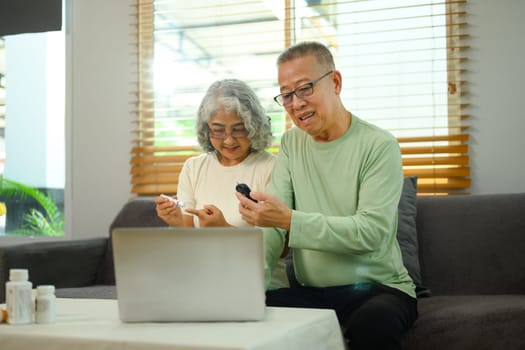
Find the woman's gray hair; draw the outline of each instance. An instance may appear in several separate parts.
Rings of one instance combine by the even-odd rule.
[[[257,96],[251,88],[245,82],[235,79],[224,79],[213,83],[209,88],[201,102],[198,111],[196,130],[198,143],[205,152],[211,152],[215,150],[210,141],[209,134],[208,121],[220,108],[224,108],[226,111],[235,113],[240,117],[243,122],[245,127],[249,132],[248,137],[251,143],[250,149],[255,152],[263,150],[271,146],[272,140],[272,135],[269,117],[266,114]]]

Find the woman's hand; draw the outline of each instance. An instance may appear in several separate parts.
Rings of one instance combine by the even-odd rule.
[[[197,209],[189,208],[185,209],[186,212],[197,216],[199,220],[199,227],[220,227],[231,226],[225,219],[223,214],[220,209],[213,205],[204,205],[203,209]]]
[[[183,215],[180,207],[179,207],[174,203],[168,199],[159,196],[155,198],[156,208],[156,212],[159,218],[163,220],[167,224],[170,226],[174,226],[176,227],[183,226]]]

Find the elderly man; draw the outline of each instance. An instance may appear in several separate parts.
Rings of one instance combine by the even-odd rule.
[[[341,101],[342,76],[335,66],[331,52],[324,45],[314,42],[303,42],[289,48],[280,55],[277,62],[280,93],[274,100],[284,107],[297,127],[289,130],[283,135],[279,153],[267,192],[252,192],[251,196],[259,202],[254,202],[237,193],[240,215],[248,223],[265,228],[266,277],[269,282],[271,269],[288,249],[292,250],[294,271],[298,284],[290,287],[267,291],[267,305],[276,306],[326,308],[335,309],[348,345],[353,349],[399,349],[401,336],[413,323],[417,317],[417,304],[414,284],[404,266],[396,237],[397,227],[397,208],[402,188],[403,176],[399,146],[396,140],[390,133],[366,122],[349,112]]]

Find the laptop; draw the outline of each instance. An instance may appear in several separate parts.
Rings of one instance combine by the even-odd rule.
[[[112,237],[119,316],[122,322],[256,321],[264,318],[265,308],[264,267],[262,230],[254,227],[200,228],[183,228],[152,227],[148,228],[115,228],[112,232]]]

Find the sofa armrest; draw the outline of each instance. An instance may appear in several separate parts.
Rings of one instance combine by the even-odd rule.
[[[44,284],[52,284],[57,288],[80,287],[94,284],[98,270],[107,247],[108,238],[94,238],[79,240],[44,242],[37,242],[0,247],[0,302],[5,302],[5,283],[9,278],[9,270],[13,268],[23,268],[29,270],[29,278],[34,287]]]

